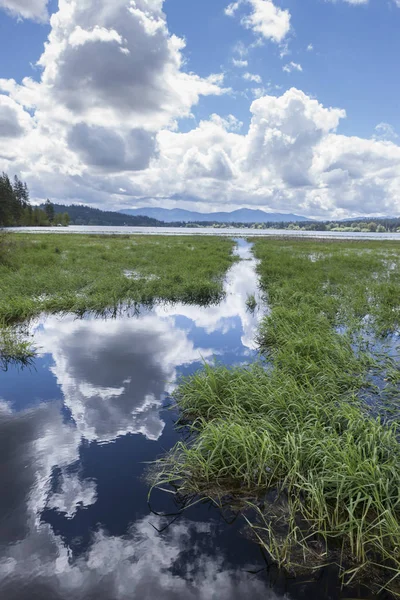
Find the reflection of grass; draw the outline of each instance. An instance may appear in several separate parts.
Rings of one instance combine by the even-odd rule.
[[[7,261],[0,262],[0,318],[8,323],[30,317],[42,311],[51,312],[68,311],[79,313],[89,310],[100,311],[109,308],[116,308],[123,302],[147,303],[159,299],[188,302],[205,303],[218,301],[222,295],[222,282],[225,272],[235,259],[232,255],[233,241],[225,238],[209,237],[177,237],[111,236],[32,234],[12,234],[13,250],[11,258],[7,253]],[[126,271],[133,271],[136,277],[126,277]]]
[[[181,497],[209,498],[221,506],[240,503],[253,533],[279,565],[295,570],[305,567],[314,569],[328,562],[339,563],[344,580],[372,573],[375,580],[395,593],[400,591],[400,449],[397,426],[383,423],[371,417],[360,399],[360,391],[366,388],[370,371],[379,369],[379,363],[362,341],[366,332],[379,336],[400,330],[400,269],[385,267],[388,252],[391,260],[400,265],[400,245],[384,243],[341,243],[324,245],[318,242],[300,241],[255,240],[255,249],[262,286],[267,293],[271,313],[261,324],[258,342],[272,365],[267,369],[258,363],[248,368],[208,367],[182,382],[174,394],[184,423],[193,433],[189,442],[181,442],[156,466],[155,485],[162,487],[169,483],[174,485]],[[391,384],[398,382],[397,362],[380,361]],[[309,255],[317,251],[320,260],[311,262]]]
[[[248,296],[246,301],[246,305],[250,312],[254,312],[257,306],[257,302],[255,297],[254,294]]]

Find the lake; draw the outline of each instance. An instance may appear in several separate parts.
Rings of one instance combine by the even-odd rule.
[[[400,234],[391,233],[331,232],[302,231],[280,230],[237,229],[233,228],[226,229],[202,228],[184,228],[162,227],[157,228],[147,227],[131,227],[127,226],[117,227],[95,226],[70,226],[68,227],[30,227],[6,228],[7,231],[12,231],[24,233],[52,233],[56,234],[67,233],[103,234],[162,235],[213,235],[233,237],[278,236],[285,236],[311,238],[336,239],[361,239],[368,240],[372,239],[383,240],[400,240]]]
[[[240,600],[248,598],[255,600],[323,600],[343,598],[373,598],[367,590],[340,591],[337,579],[327,570],[315,581],[289,579],[268,564],[259,547],[245,535],[243,522],[238,519],[229,524],[217,510],[208,504],[197,505],[180,515],[172,496],[158,491],[148,504],[147,466],[181,439],[174,426],[177,416],[170,407],[170,395],[180,377],[194,372],[205,362],[217,361],[227,365],[244,364],[257,358],[255,336],[260,319],[268,309],[260,295],[254,261],[247,241],[237,240],[240,259],[228,272],[225,283],[226,298],[218,305],[207,307],[164,303],[131,314],[127,311],[113,319],[42,316],[29,325],[38,354],[31,368],[8,367],[0,375],[0,597],[6,600]],[[258,308],[251,313],[245,303],[250,294],[257,298]]]

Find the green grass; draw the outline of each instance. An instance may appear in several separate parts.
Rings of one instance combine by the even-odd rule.
[[[0,329],[0,370],[7,371],[10,366],[16,366],[22,369],[28,367],[32,366],[36,354],[36,350],[27,332],[24,327],[12,327],[2,326]]]
[[[255,297],[254,294],[247,296],[246,305],[247,307],[250,312],[254,312],[257,307],[257,302]]]
[[[181,442],[155,465],[153,485],[163,488],[169,484],[188,503],[208,498],[222,507],[228,504],[240,508],[253,534],[279,565],[295,572],[305,568],[315,570],[328,563],[337,563],[344,582],[349,583],[356,578],[372,578],[371,585],[400,595],[400,446],[398,424],[373,417],[362,399],[371,392],[369,379],[372,372],[388,378],[390,385],[398,383],[398,361],[379,355],[372,341],[399,331],[400,303],[400,245],[393,243],[322,243],[313,241],[255,240],[254,253],[258,259],[261,284],[268,297],[271,312],[261,323],[258,342],[269,363],[231,369],[220,366],[207,366],[192,377],[182,380],[175,393],[181,425],[190,428],[190,441]],[[394,387],[393,398],[399,398],[399,388]]]
[[[158,300],[205,304],[216,302],[221,299],[223,292],[223,277],[235,259],[232,255],[234,242],[228,239],[213,237],[172,237],[65,235],[43,234],[18,234],[4,235],[0,243],[0,322],[7,324],[26,319],[43,311],[48,313],[67,312],[81,314],[87,311],[101,312],[106,309],[117,309],[122,303],[150,303]]]

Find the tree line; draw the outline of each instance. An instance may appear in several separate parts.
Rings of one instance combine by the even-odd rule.
[[[25,226],[36,226],[69,225],[69,217],[67,213],[56,214],[53,204],[48,200],[40,207],[31,205],[29,191],[26,183],[21,180],[16,175],[12,181],[6,173],[0,174],[0,227]]]

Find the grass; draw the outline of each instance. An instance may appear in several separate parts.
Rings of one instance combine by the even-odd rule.
[[[223,294],[222,278],[235,259],[232,255],[234,242],[228,239],[213,237],[169,237],[69,235],[39,234],[15,234],[4,235],[0,241],[0,321],[7,325],[34,316],[43,311],[48,313],[65,312],[81,314],[87,311],[101,312],[107,309],[117,310],[124,303],[151,303],[157,300],[205,304],[219,301]]]
[[[257,302],[255,297],[254,294],[252,294],[247,296],[246,305],[248,309],[250,312],[254,312],[257,307]]]
[[[400,246],[394,243],[320,243],[315,241],[255,240],[254,252],[258,259],[261,284],[267,295],[271,311],[264,319],[259,330],[259,347],[269,363],[231,369],[221,366],[207,367],[181,382],[174,395],[180,414],[180,425],[190,429],[189,440],[179,443],[154,466],[153,485],[164,489],[168,483],[187,504],[208,498],[222,507],[228,505],[239,507],[253,535],[279,565],[296,573],[305,568],[313,571],[329,563],[337,564],[343,582],[350,583],[357,578],[370,578],[371,586],[400,596],[400,449],[398,423],[373,416],[365,401],[373,392],[370,382],[371,373],[377,373],[392,386],[393,398],[399,397],[398,361],[377,353],[377,340],[399,332],[400,306]]]
[[[33,364],[36,354],[36,350],[29,338],[29,333],[20,327],[14,327],[0,326],[0,370],[7,371],[10,366],[16,366],[22,369],[23,368],[29,367]]]

